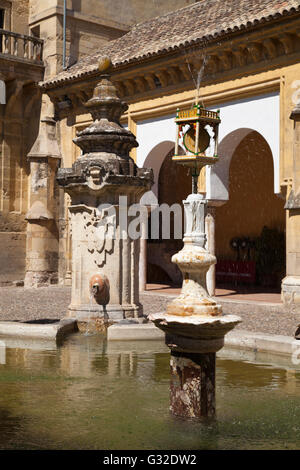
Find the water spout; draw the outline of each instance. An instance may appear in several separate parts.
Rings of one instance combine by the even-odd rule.
[[[90,293],[91,295],[99,305],[107,305],[109,302],[110,287],[108,278],[104,275],[100,274],[96,274],[91,277],[90,282]]]

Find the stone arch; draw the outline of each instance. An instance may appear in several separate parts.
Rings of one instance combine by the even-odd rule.
[[[216,211],[216,254],[219,264],[217,268],[217,281],[218,273],[226,271],[225,264],[229,262],[250,262],[255,265],[256,281],[260,286],[271,287],[278,287],[285,270],[284,240],[285,222],[284,200],[274,193],[274,159],[270,146],[264,137],[256,130],[241,129],[233,136],[229,134],[226,140],[222,140],[222,153],[219,159],[224,158],[223,165],[223,173],[218,174],[227,192],[227,200],[222,199],[225,204],[220,204]],[[247,240],[248,245],[244,249],[234,250],[231,244],[232,239]],[[240,269],[248,269],[246,265]]]
[[[174,142],[170,141],[164,141],[153,147],[153,148],[149,153],[146,158],[143,164],[143,168],[152,168],[154,176],[154,183],[150,191],[147,192],[142,198],[141,203],[146,204],[157,204],[158,198],[158,189],[159,173],[162,165],[166,157],[169,153],[174,147]]]
[[[159,150],[170,148],[166,153],[160,155],[159,161],[155,170],[159,169],[156,180],[157,184],[156,195],[158,203],[170,206],[174,204],[182,204],[182,200],[185,200],[191,189],[191,180],[187,168],[172,161],[172,156],[174,152],[174,144],[172,141],[170,145],[159,146]],[[171,262],[172,256],[182,248],[182,238],[178,239],[174,235],[174,214],[170,213],[170,239],[159,238],[158,240],[149,240],[148,247],[148,282],[180,285],[182,280],[182,275],[176,264]],[[157,156],[157,147],[152,155]],[[180,153],[184,154],[184,152],[180,147]],[[183,227],[183,216],[182,218],[182,229]],[[182,209],[182,217],[183,215],[183,207]]]
[[[231,132],[224,137],[219,144],[218,152],[219,160],[213,167],[211,167],[207,173],[207,198],[211,200],[220,201],[227,201],[229,198],[229,171],[232,158],[237,148],[246,137],[253,132],[256,132],[262,136],[272,155],[274,169],[275,167],[275,160],[269,144],[263,135],[254,129],[250,128],[240,128]]]

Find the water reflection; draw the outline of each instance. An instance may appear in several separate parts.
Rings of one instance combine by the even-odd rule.
[[[167,348],[159,342],[106,342],[105,338],[98,335],[90,336],[77,334],[72,336],[60,347],[46,345],[36,348],[36,344],[11,344],[6,353],[6,364],[0,365],[0,448],[35,449],[165,449],[284,448],[299,448],[300,388],[300,373],[294,369],[222,358],[217,361],[217,421],[185,422],[169,415],[169,354]]]

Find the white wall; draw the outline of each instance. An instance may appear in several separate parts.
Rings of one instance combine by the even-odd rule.
[[[175,134],[176,130],[175,121],[175,116],[169,116],[167,117],[158,118],[137,122],[137,139],[139,146],[137,149],[137,165],[142,168],[146,159],[151,150],[157,145],[164,141],[175,141]]]
[[[160,118],[147,120],[142,122],[138,122],[137,127],[137,139],[139,146],[137,149],[137,165],[140,167],[152,168],[154,175],[154,184],[151,191],[147,192],[141,199],[141,203],[146,204],[153,205],[157,204],[158,192],[158,182],[159,172],[164,159],[174,146],[176,126],[175,126],[174,115],[166,118]]]
[[[273,156],[274,172],[274,192],[279,194],[280,190],[279,170],[280,164],[279,144],[280,128],[280,106],[279,93],[276,92],[259,96],[222,104],[209,109],[220,109],[221,123],[219,129],[219,142],[221,143],[223,138],[230,133],[240,128],[246,128],[254,130],[260,133],[265,139],[269,145]],[[212,180],[212,175],[214,171],[213,167],[209,167],[207,173],[207,197],[213,199],[211,184]],[[217,165],[222,164],[220,161]]]
[[[228,134],[239,128],[246,128],[254,130],[258,132],[265,138],[269,145],[272,152],[274,163],[274,192],[280,192],[279,171],[279,135],[280,125],[279,114],[280,108],[279,93],[275,92],[267,94],[226,103],[209,108],[215,110],[220,109],[221,122],[219,132],[219,143]],[[140,167],[145,166],[150,168],[153,161],[151,158],[146,161],[147,157],[153,148],[162,142],[169,141],[175,142],[176,125],[174,121],[175,115],[142,121],[137,123],[137,138],[139,145],[137,149],[137,165]],[[211,183],[214,179],[212,170],[208,167],[207,176],[207,194],[208,198],[213,198],[212,186]],[[154,155],[156,169],[155,173],[159,172],[160,167],[166,154]]]

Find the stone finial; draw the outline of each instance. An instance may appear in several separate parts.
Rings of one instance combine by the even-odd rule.
[[[99,62],[99,71],[101,72],[100,79],[94,90],[92,98],[85,104],[92,116],[94,120],[107,119],[107,120],[119,123],[120,118],[123,112],[127,111],[128,105],[118,97],[116,88],[111,81],[109,73],[112,65],[110,58],[104,57]]]
[[[110,58],[106,56],[105,56],[99,60],[98,67],[99,71],[102,72],[106,71],[106,72],[112,67],[112,63]]]
[[[80,147],[85,154],[104,152],[118,155],[121,159],[124,157],[128,159],[129,153],[132,148],[138,146],[134,135],[128,130],[123,128],[120,123],[121,116],[128,108],[127,103],[121,100],[118,95],[116,88],[110,79],[109,71],[111,67],[111,61],[108,57],[104,57],[99,61],[100,80],[95,87],[92,98],[85,103],[86,108],[91,114],[94,122],[84,130],[78,133],[74,143]]]

